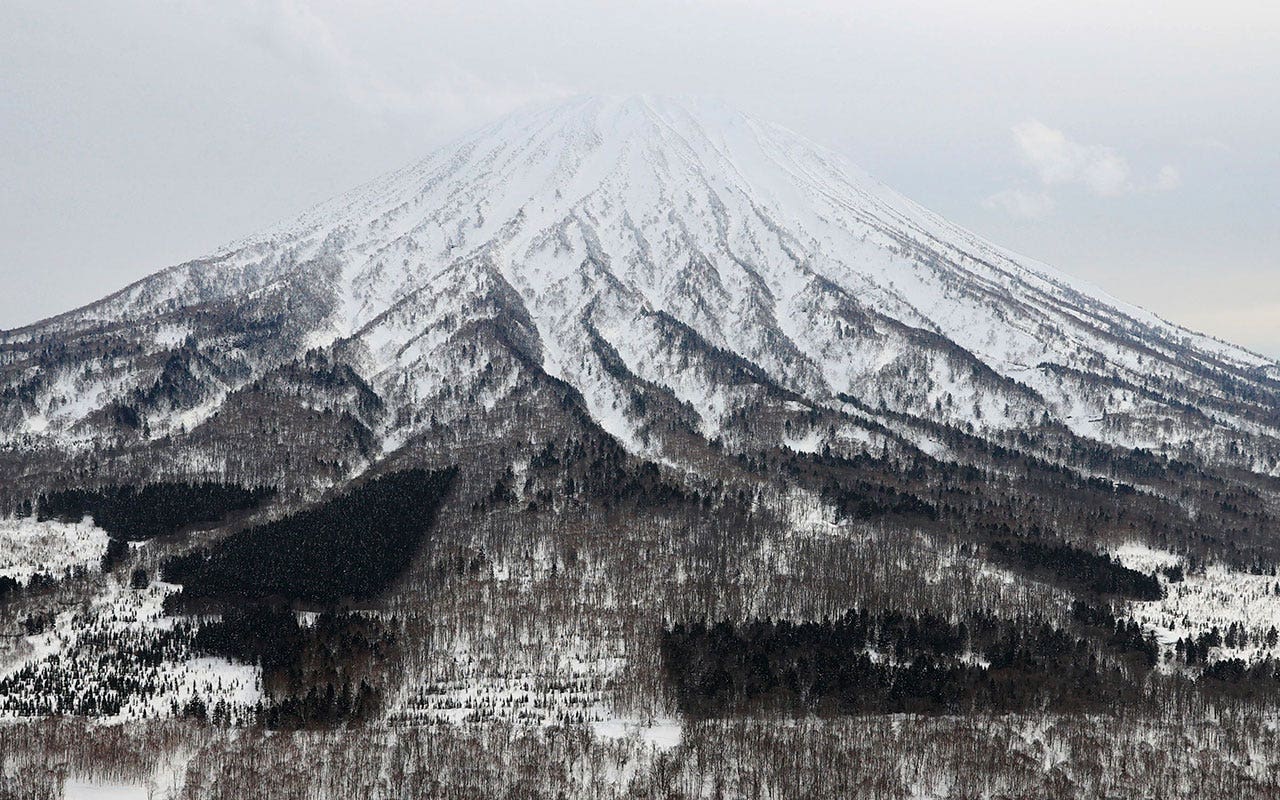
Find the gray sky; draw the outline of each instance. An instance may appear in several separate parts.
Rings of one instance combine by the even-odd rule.
[[[1059,267],[1176,321],[1280,357],[1280,12],[1271,2],[1024,2],[766,2],[754,0],[628,3],[568,0],[409,3],[204,0],[93,2],[6,0],[0,6],[0,328],[14,327],[90,301],[158,268],[198,256],[425,154],[454,135],[522,104],[580,92],[714,95],[833,147],[908,196],[1001,244]]]

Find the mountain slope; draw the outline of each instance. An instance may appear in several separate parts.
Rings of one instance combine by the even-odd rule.
[[[422,432],[428,415],[438,423],[518,391],[522,373],[539,373],[574,387],[594,421],[635,452],[678,462],[679,448],[654,431],[679,407],[680,425],[739,450],[782,441],[765,420],[803,407],[852,414],[850,405],[941,423],[993,439],[1034,425],[1055,424],[1076,437],[1275,476],[1280,468],[1280,386],[1272,361],[1162,321],[958,229],[875,182],[842,159],[784,130],[712,104],[643,98],[583,99],[506,118],[410,166],[308,211],[299,218],[196,261],[165,270],[93,305],[0,336],[0,441],[19,451],[73,452],[103,441],[146,447],[166,436],[180,438],[230,412],[229,399],[319,347],[379,397],[381,413],[361,420],[373,442],[360,460],[370,462]],[[855,448],[868,434],[855,420],[846,429],[807,437],[807,447]]]

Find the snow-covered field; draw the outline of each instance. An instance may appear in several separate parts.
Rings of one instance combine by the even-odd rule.
[[[58,614],[50,628],[36,635],[22,637],[0,665],[0,677],[12,676],[24,668],[32,669],[36,676],[15,686],[15,699],[31,699],[42,709],[54,701],[39,687],[69,680],[100,690],[139,677],[158,690],[152,694],[123,696],[117,719],[135,719],[171,714],[174,702],[180,707],[197,697],[210,709],[222,701],[232,713],[257,702],[261,696],[260,668],[217,658],[191,656],[177,661],[165,660],[154,666],[145,666],[130,659],[151,648],[174,627],[175,618],[163,615],[164,598],[179,587],[155,581],[144,589],[128,588],[125,576],[109,576],[87,604]]]
[[[165,671],[164,680],[170,689],[165,694],[150,698],[136,698],[122,709],[122,717],[156,716],[167,713],[173,699],[180,704],[198,696],[211,707],[221,699],[231,707],[252,705],[261,698],[260,668],[220,658],[195,657],[176,663],[166,663],[160,668]],[[155,581],[142,591],[127,588],[113,581],[108,591],[94,601],[93,617],[113,632],[131,631],[136,632],[165,630],[173,626],[175,618],[165,616],[163,610],[164,598],[180,587]],[[79,638],[73,631],[67,646],[74,649]]]
[[[64,800],[147,800],[149,793],[146,787],[132,784],[110,783],[94,781],[68,779],[64,784],[63,791]]]

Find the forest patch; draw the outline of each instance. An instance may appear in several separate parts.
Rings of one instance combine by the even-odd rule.
[[[138,486],[116,485],[93,489],[74,489],[54,491],[38,498],[35,509],[38,519],[77,523],[87,515],[92,517],[96,525],[118,540],[139,541],[176,533],[192,525],[218,523],[234,512],[256,508],[275,494],[275,488],[247,488],[236,485],[211,482],[192,483],[180,482],[162,482]]]
[[[201,598],[237,600],[275,599],[289,602],[336,603],[342,600],[368,598],[383,590],[404,571],[430,528],[456,476],[456,467],[438,471],[412,469],[383,475],[341,495],[278,520],[237,532],[209,549],[199,550],[167,561],[163,569],[165,580],[183,585],[183,601]]]
[[[1030,618],[1008,620],[976,612],[955,623],[929,614],[871,613],[851,610],[838,619],[803,622],[756,620],[741,624],[693,622],[664,629],[661,642],[664,675],[681,711],[692,716],[718,716],[772,712],[835,714],[894,713],[954,714],[980,711],[1011,712],[1045,708],[1060,711],[1103,711],[1142,697],[1141,677],[1154,665],[1155,644],[1125,625],[1116,636],[1113,617],[1090,619],[1090,625],[1109,629],[1104,642]]]

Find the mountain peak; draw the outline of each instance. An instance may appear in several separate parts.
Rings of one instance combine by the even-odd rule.
[[[69,410],[46,394],[6,424],[5,436],[93,436],[95,414],[128,400],[131,381],[166,380],[155,363],[190,358],[191,397],[154,414],[153,434],[200,426],[237,388],[310,349],[323,348],[350,365],[382,400],[401,410],[376,433],[387,448],[415,433],[424,408],[478,377],[443,370],[437,362],[458,347],[471,365],[484,351],[462,342],[483,328],[514,347],[516,361],[576,388],[598,424],[636,451],[663,451],[635,406],[636,385],[690,411],[689,424],[703,437],[742,437],[741,416],[764,392],[833,411],[847,411],[847,402],[996,435],[1053,419],[1084,438],[1172,452],[1190,444],[1232,453],[1227,433],[1204,422],[1227,413],[1261,426],[1265,441],[1276,435],[1268,360],[1177,327],[956,227],[869,178],[840,155],[709,99],[580,96],[509,115],[408,166],[312,209],[284,225],[153,276],[85,309],[9,335],[6,348],[41,337],[100,337],[124,324],[145,332],[138,364],[121,364],[89,399]],[[231,331],[248,316],[276,332],[260,342]],[[1250,468],[1277,469],[1271,444],[1252,449]],[[1257,387],[1259,400],[1242,402],[1228,391],[1234,381]],[[824,438],[845,447],[863,435],[835,430]],[[237,341],[256,341],[252,354],[238,350]],[[67,382],[84,381],[68,363]]]

